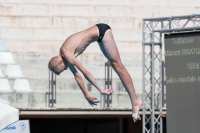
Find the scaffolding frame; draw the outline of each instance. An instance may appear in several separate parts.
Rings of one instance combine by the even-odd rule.
[[[163,73],[164,69],[163,62],[163,41],[162,43],[163,38],[162,34],[165,33],[178,33],[191,31],[195,32],[200,30],[200,14],[195,14],[191,15],[181,16],[176,16],[156,18],[149,18],[143,19],[142,24],[142,60],[143,65],[142,76],[142,85],[143,91],[142,98],[144,102],[143,107],[143,133],[162,133],[163,123],[162,116],[158,115],[163,113],[163,94],[164,84]],[[160,114],[155,114],[156,110]]]

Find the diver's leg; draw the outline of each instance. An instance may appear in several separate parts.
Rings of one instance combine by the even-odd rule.
[[[118,50],[116,45],[112,34],[112,30],[110,29],[108,29],[105,33],[105,34],[101,42],[99,42],[99,45],[102,51],[106,57],[110,62],[113,68],[118,75],[127,91],[130,97],[132,105],[132,112],[137,114],[138,113],[141,106],[142,106],[142,102],[141,100],[137,98],[133,84],[132,80],[129,74],[122,63],[121,62],[121,61]],[[138,117],[140,118],[139,115]]]

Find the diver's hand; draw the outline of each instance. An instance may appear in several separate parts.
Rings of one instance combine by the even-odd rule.
[[[98,104],[95,104],[100,102],[97,98],[90,96],[85,96],[86,100],[88,101],[91,106],[97,105]]]
[[[101,90],[101,94],[110,95],[114,92],[114,89],[113,88],[109,88],[111,89]]]

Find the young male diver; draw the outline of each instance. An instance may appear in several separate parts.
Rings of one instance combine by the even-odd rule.
[[[140,120],[141,119],[139,115],[139,110],[143,103],[142,100],[138,99],[136,95],[132,80],[129,74],[122,63],[120,57],[116,44],[114,40],[111,28],[106,24],[100,23],[82,31],[76,33],[68,37],[63,44],[60,49],[60,55],[53,57],[50,61],[48,65],[49,69],[58,75],[62,72],[68,68],[70,69],[74,76],[76,81],[83,93],[85,97],[92,106],[99,102],[99,100],[98,99],[91,96],[87,93],[83,80],[81,76],[77,71],[76,68],[78,68],[83,74],[86,79],[93,85],[98,89],[101,94],[109,95],[113,93],[113,88],[108,89],[104,89],[98,85],[95,79],[89,71],[85,69],[82,65],[76,58],[78,56],[83,53],[86,48],[93,42],[97,41],[98,44],[101,50],[104,55],[110,62],[113,68],[118,75],[127,91],[129,95],[131,101],[132,107],[132,116],[134,121]]]

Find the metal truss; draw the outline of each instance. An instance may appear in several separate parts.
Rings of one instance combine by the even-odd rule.
[[[142,31],[143,57],[143,102],[144,100],[143,109],[143,133],[162,133],[162,118],[159,114],[163,114],[163,103],[162,105],[163,99],[163,88],[164,84],[163,75],[163,60],[162,56],[163,56],[162,50],[163,52],[162,37],[162,33],[175,33],[191,31],[195,31],[200,30],[200,14],[196,15],[178,16],[177,16],[158,18],[153,18],[143,19]],[[157,110],[158,114],[155,113]]]

